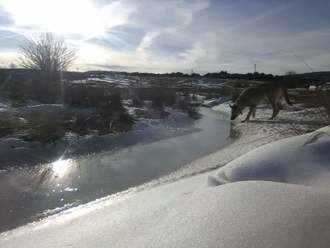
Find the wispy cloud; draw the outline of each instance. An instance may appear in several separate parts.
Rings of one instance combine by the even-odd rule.
[[[155,72],[176,71],[189,71],[193,69],[198,72],[225,70],[240,72],[253,71],[253,64],[257,63],[259,70],[274,73],[282,73],[291,69],[301,72],[308,70],[292,53],[296,53],[309,63],[316,70],[327,70],[330,66],[330,62],[327,56],[330,52],[330,22],[327,11],[330,7],[330,1],[318,0],[311,2],[307,0],[283,0],[271,1],[253,0],[249,1],[209,0],[170,0],[164,1],[142,0],[116,0],[112,1],[102,0],[67,0],[51,1],[59,5],[52,8],[62,9],[52,17],[62,17],[60,23],[50,21],[45,25],[40,24],[35,12],[25,12],[26,21],[20,22],[14,7],[5,9],[3,3],[28,2],[24,0],[3,0],[0,4],[0,58],[11,58],[25,34],[42,31],[56,24],[64,26],[62,34],[71,43],[79,48],[79,59],[74,69],[118,68],[136,71],[151,71]],[[30,0],[30,4],[38,4],[49,0]],[[75,13],[71,16],[70,8],[75,8]],[[10,51],[11,57],[4,53]]]
[[[13,20],[9,13],[5,11],[3,7],[0,6],[0,25],[2,26],[6,26],[13,23]]]

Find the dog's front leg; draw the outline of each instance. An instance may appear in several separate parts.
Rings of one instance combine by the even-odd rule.
[[[255,109],[251,107],[250,106],[249,111],[246,117],[242,122],[243,123],[247,121],[249,121],[250,117],[253,112],[253,109]]]
[[[256,108],[253,108],[252,113],[252,117],[255,118],[256,116]]]

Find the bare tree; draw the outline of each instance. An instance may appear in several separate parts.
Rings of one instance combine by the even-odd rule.
[[[38,97],[42,97],[47,98],[47,96],[51,95],[55,97],[56,93],[54,93],[57,84],[54,84],[60,80],[61,72],[66,71],[75,59],[76,55],[76,50],[68,46],[63,39],[50,33],[46,33],[41,35],[32,37],[26,39],[26,43],[20,47],[21,52],[20,63],[22,67],[29,69],[36,70],[40,72],[40,76],[38,80],[40,84],[37,90],[40,92],[37,92]],[[61,90],[61,94],[63,94],[62,89]]]
[[[67,70],[69,66],[73,63],[76,55],[76,51],[68,46],[62,38],[56,36],[51,33],[47,33],[41,35],[37,37],[28,38],[25,44],[21,46],[21,52],[22,56],[20,60],[21,64],[24,68],[39,70],[44,71],[51,71],[56,72],[63,71]]]

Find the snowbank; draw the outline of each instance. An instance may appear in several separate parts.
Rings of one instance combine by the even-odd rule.
[[[225,116],[230,116],[231,114],[231,109],[229,105],[232,102],[228,101],[223,103],[222,103],[213,107],[212,106],[212,110],[217,111],[222,114],[227,115]]]
[[[7,105],[7,104],[0,102],[0,112],[8,111],[9,108],[10,110],[10,106]]]
[[[248,180],[263,180],[281,182],[285,182],[297,184],[318,186],[329,187],[330,185],[330,125],[311,133],[281,140],[269,144],[256,149],[236,159],[219,169],[215,177],[208,178],[211,185],[232,182]]]
[[[84,109],[72,107],[64,104],[40,104],[36,105],[30,105],[23,107],[17,108],[17,110],[20,114],[24,115],[33,114],[55,115],[68,114],[78,113],[85,114],[90,114],[92,113],[96,110],[92,108],[84,108]]]
[[[197,186],[204,177],[199,176],[141,192],[131,196],[109,199],[75,209],[40,223],[26,226],[0,236],[0,244],[1,248],[18,247],[28,248],[33,247],[123,247],[223,247],[227,248],[246,247],[262,248],[267,247],[285,247],[289,248],[312,247],[328,247],[330,240],[330,194],[320,189],[293,185],[258,181],[242,182],[209,188],[201,188]]]
[[[223,103],[229,102],[231,99],[231,97],[221,97],[217,98],[209,100],[205,100],[203,101],[202,106],[209,107],[213,107],[217,105],[219,105]]]

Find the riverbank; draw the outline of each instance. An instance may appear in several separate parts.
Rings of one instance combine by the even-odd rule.
[[[226,147],[220,150],[195,160],[181,168],[181,169],[157,180],[150,182],[147,187],[170,182],[207,172],[220,168],[231,161],[248,152],[263,145],[285,138],[303,134],[313,131],[323,126],[322,122],[314,115],[315,110],[306,108],[302,105],[296,105],[292,107],[287,106],[284,110],[283,109],[275,120],[267,120],[271,115],[271,109],[266,106],[262,106],[258,109],[256,117],[249,122],[241,123],[239,119],[231,123],[230,130],[228,137],[232,142]],[[218,114],[220,119],[228,120],[230,117],[230,111],[229,102],[215,106],[211,109]],[[215,135],[213,138],[217,138]]]

